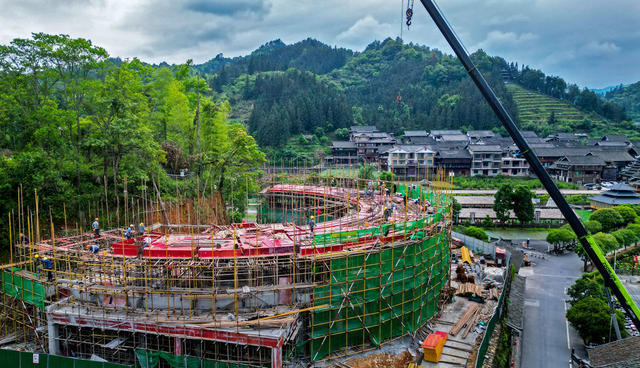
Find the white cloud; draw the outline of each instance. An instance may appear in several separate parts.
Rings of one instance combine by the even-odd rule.
[[[377,39],[383,39],[393,35],[393,30],[391,25],[387,23],[380,23],[375,18],[370,15],[368,15],[363,18],[358,20],[348,29],[342,32],[336,36],[336,40],[350,47],[362,48],[365,45]]]
[[[90,39],[114,56],[129,57],[137,56],[146,61],[178,63],[191,58],[197,63],[206,61],[221,52],[228,56],[245,55],[265,42],[279,38],[288,44],[312,37],[331,45],[347,47],[360,51],[372,40],[398,36],[402,25],[400,2],[385,0],[362,0],[358,3],[341,0],[129,0],[78,0],[58,1],[36,0],[0,0],[0,44],[6,44],[14,38],[26,38],[33,32],[62,33]],[[632,62],[640,59],[640,0],[616,0],[616,7],[600,0],[470,0],[446,0],[438,4],[458,35],[471,52],[480,47],[490,54],[533,67],[583,85],[598,87],[640,81],[640,70]],[[452,52],[420,3],[416,0],[412,27],[403,31],[403,40]]]
[[[513,46],[511,45],[523,46],[524,43],[535,40],[540,37],[530,32],[519,34],[512,32],[504,32],[497,30],[491,30],[488,34],[485,40],[478,45],[482,47],[501,46]]]
[[[605,41],[606,42],[591,41],[582,47],[580,51],[584,55],[588,55],[597,56],[605,54],[617,53],[622,49],[614,43]]]

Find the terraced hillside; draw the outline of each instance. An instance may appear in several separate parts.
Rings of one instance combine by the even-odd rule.
[[[603,121],[603,118],[594,114],[587,114],[579,110],[565,102],[524,88],[516,84],[508,84],[507,88],[512,94],[518,108],[520,120],[523,125],[545,123],[553,111],[557,121],[571,125],[579,124],[585,119],[597,121]]]

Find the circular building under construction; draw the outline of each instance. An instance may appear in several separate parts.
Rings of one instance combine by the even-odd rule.
[[[315,362],[374,349],[398,336],[413,335],[438,312],[441,291],[450,278],[451,197],[436,188],[368,180],[311,177],[294,181],[268,184],[260,193],[257,221],[225,226],[157,223],[144,234],[123,238],[121,229],[102,231],[97,238],[89,233],[31,242],[23,237],[12,251],[14,262],[2,268],[1,308],[2,320],[0,346],[16,351],[10,359],[30,359],[35,351],[50,361],[77,358],[101,361],[101,367],[131,366],[152,367],[281,367],[285,361],[302,360]]]

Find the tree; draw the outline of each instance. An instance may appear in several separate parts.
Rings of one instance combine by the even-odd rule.
[[[451,196],[452,200],[452,214],[454,219],[457,219],[462,208],[461,204],[456,200],[454,196]]]
[[[534,216],[534,208],[533,204],[532,199],[534,195],[531,190],[524,186],[517,186],[515,190],[511,196],[512,207],[516,216],[522,225],[533,220]]]
[[[602,277],[598,271],[587,273],[585,273],[578,279],[574,283],[567,291],[567,295],[571,298],[570,303],[572,305],[585,298],[590,297],[606,301],[604,287],[604,282]]]
[[[624,222],[623,218],[618,211],[612,209],[606,208],[608,209],[601,209],[594,211],[590,217],[590,221],[597,221],[601,223],[603,232],[610,232],[621,226]]]
[[[558,229],[553,229],[547,234],[546,241],[555,246],[554,248],[561,245],[565,246],[576,239],[576,237],[574,233],[565,229],[562,228]]]
[[[574,251],[580,258],[583,262],[583,271],[586,272],[587,270],[587,263],[590,259],[590,258],[580,242],[578,242],[578,243],[574,249]]]
[[[636,236],[640,238],[640,224],[634,223],[632,224],[627,225],[626,229],[631,230]]]
[[[635,212],[634,209],[629,206],[623,205],[619,205],[611,208],[616,211],[622,218],[624,222],[623,224],[633,223],[636,219],[638,217]]]
[[[590,234],[594,234],[602,231],[602,226],[600,222],[593,220],[589,220],[583,223],[586,229]]]
[[[619,244],[624,246],[626,248],[627,246],[635,244],[639,239],[632,230],[631,230],[624,228],[615,231],[611,234],[615,237]]]
[[[558,123],[557,122],[555,115],[555,113],[556,112],[552,111],[549,116],[547,120],[547,123],[548,125],[553,127],[554,126]]]
[[[358,173],[358,178],[361,179],[374,179],[376,170],[375,166],[370,164],[365,164],[359,168]]]
[[[617,240],[613,235],[604,233],[600,232],[593,235],[593,237],[597,244],[604,254],[608,253],[620,247],[620,245]]]
[[[482,222],[482,226],[486,228],[494,226],[493,225],[493,221],[489,215],[488,214],[483,218]]]
[[[477,239],[484,241],[488,241],[489,238],[486,232],[482,229],[478,227],[474,226],[469,226],[464,230],[464,234]]]
[[[611,315],[609,307],[606,302],[601,299],[588,296],[578,301],[567,311],[566,316],[569,321],[583,339],[586,345],[591,342],[600,343],[606,342],[609,336]],[[627,337],[627,333],[624,327],[624,316],[621,312],[616,310],[616,317],[623,337]]]
[[[503,184],[498,190],[495,195],[495,198],[493,206],[497,218],[503,223],[507,221],[511,217],[509,212],[512,208],[512,201],[513,189],[510,184]]]
[[[348,128],[339,128],[335,130],[335,135],[337,139],[345,141],[349,139],[349,132]]]

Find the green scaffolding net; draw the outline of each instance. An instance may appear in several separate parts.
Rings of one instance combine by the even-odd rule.
[[[450,253],[449,248],[450,236],[446,231],[423,240],[424,232],[416,232],[415,237],[416,241],[406,245],[382,249],[368,253],[329,259],[317,263],[315,273],[327,278],[323,285],[313,290],[314,306],[329,305],[311,313],[311,324],[310,349],[312,361],[316,361],[346,347],[371,345],[376,346],[387,339],[414,332],[427,322],[437,311],[440,290],[447,282]]]
[[[418,229],[422,229],[426,227],[441,221],[445,212],[449,210],[448,204],[449,198],[444,195],[437,197],[442,200],[442,204],[438,208],[437,212],[426,216],[422,219],[393,223],[386,223],[379,226],[358,230],[341,231],[314,235],[313,240],[313,246],[319,247],[348,242],[357,242],[369,238],[373,238],[387,234],[391,229],[400,234],[411,233]],[[408,187],[405,185],[397,185],[396,192],[407,196],[411,199],[416,199],[420,198],[423,204],[426,200],[433,205],[436,201],[436,197],[435,193],[421,187]]]
[[[253,368],[253,366],[236,363],[210,360],[197,357],[184,355],[176,355],[161,351],[136,349],[135,351],[138,364],[142,368],[154,368],[158,366],[161,360],[173,368]]]
[[[34,305],[44,310],[45,306],[45,290],[44,285],[31,279],[37,277],[35,275],[16,267],[14,267],[9,270],[2,271],[2,289],[4,293],[30,304]]]
[[[68,357],[52,355],[41,353],[24,352],[6,349],[0,349],[0,366],[4,367],[35,368],[59,368],[63,367],[68,368],[128,368],[132,366],[108,362],[103,362],[79,359]]]

